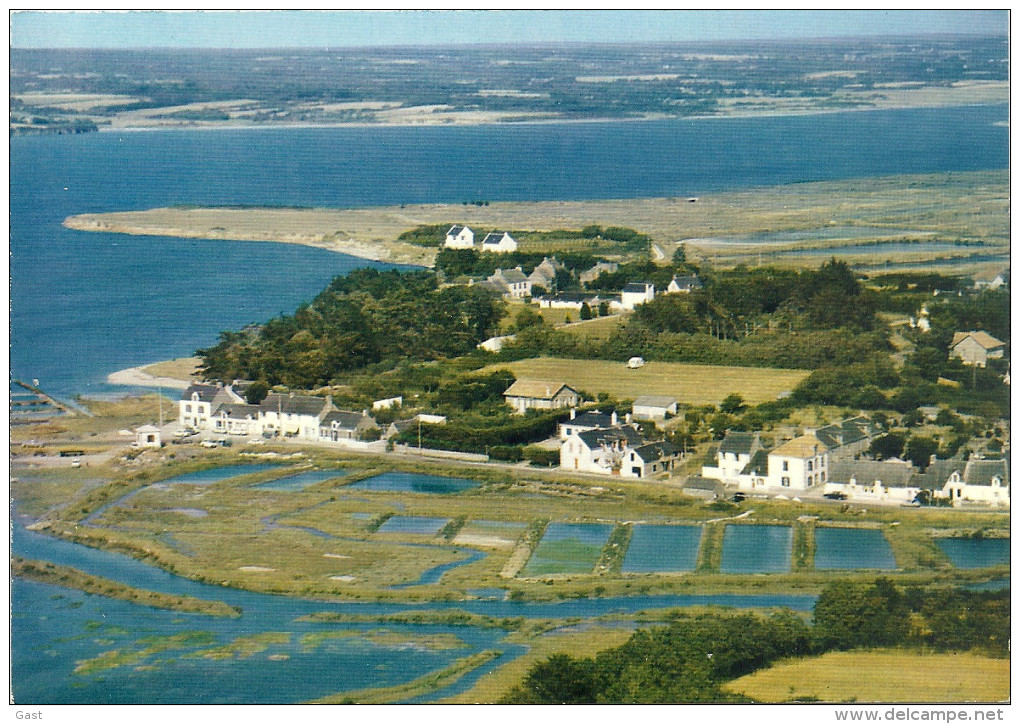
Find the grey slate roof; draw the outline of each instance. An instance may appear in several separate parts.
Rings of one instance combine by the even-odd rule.
[[[192,384],[182,394],[181,400],[192,400],[193,394],[197,393],[199,401],[206,402],[213,402],[218,393],[222,391],[222,388],[215,385],[199,384]]]
[[[864,440],[879,434],[881,430],[876,424],[866,417],[860,416],[820,428],[814,433],[821,443],[832,449]]]
[[[684,489],[702,490],[714,492],[718,498],[725,496],[725,488],[719,480],[697,476],[690,476],[683,484]]]
[[[756,473],[760,475],[767,473],[768,463],[768,451],[759,448],[754,454],[749,461],[740,474],[745,475]]]
[[[667,441],[661,441],[659,442],[647,443],[638,447],[634,448],[633,452],[637,454],[644,462],[649,462],[676,455],[679,451],[673,444]]]
[[[645,283],[629,283],[625,285],[622,291],[629,293],[646,293],[649,284]]]
[[[498,269],[489,277],[489,281],[495,281],[497,284],[500,280],[508,283],[518,283],[526,281],[529,278],[518,268],[504,270]]]
[[[500,243],[505,235],[510,236],[503,231],[494,231],[487,234],[484,238],[482,242],[483,245],[488,244],[496,245]]]
[[[367,418],[364,414],[360,412],[338,411],[333,411],[324,416],[320,424],[323,427],[332,427],[335,421],[339,429],[355,430],[360,423]]]
[[[225,403],[218,406],[214,414],[216,417],[225,412],[229,417],[238,418],[243,418],[247,416],[254,418],[258,417],[259,406],[242,403]]]
[[[755,432],[741,432],[728,430],[719,447],[719,452],[740,455],[750,455],[753,447],[760,447],[760,441],[759,434]]]
[[[447,235],[450,236],[457,236],[462,232],[465,227],[461,225],[454,225],[448,230]]]
[[[564,420],[561,424],[567,426],[572,425],[580,427],[586,427],[594,429],[609,428],[613,426],[612,415],[596,411],[589,411],[578,414],[573,420]]]
[[[666,396],[644,395],[637,398],[632,405],[636,406],[642,406],[667,408],[677,403],[676,399],[672,397]]]
[[[578,437],[591,449],[599,447],[603,444],[607,444],[624,440],[629,447],[635,447],[643,444],[644,440],[637,431],[628,426],[622,426],[611,428],[585,431],[578,434]]]
[[[966,461],[957,458],[946,460],[941,460],[937,459],[933,462],[929,464],[924,473],[918,476],[919,485],[924,488],[941,490],[949,479],[953,472],[959,472],[962,478],[964,470],[966,466]]]
[[[703,284],[699,278],[695,275],[691,275],[689,276],[680,276],[674,277],[672,281],[681,289],[688,289],[690,290],[703,288]]]
[[[280,412],[289,414],[310,415],[318,416],[329,402],[324,398],[311,396],[282,393],[272,393],[260,404],[260,409],[264,412]]]
[[[1002,485],[1007,485],[1009,480],[1008,460],[972,460],[967,461],[966,467],[963,476],[965,482],[969,485],[991,486],[993,477],[999,477]]]
[[[891,461],[853,460],[831,461],[829,473],[829,482],[847,484],[852,476],[858,485],[866,486],[880,480],[884,487],[919,487],[919,476],[915,467],[908,463]]]

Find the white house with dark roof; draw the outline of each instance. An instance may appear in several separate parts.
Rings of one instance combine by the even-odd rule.
[[[639,397],[634,401],[632,409],[633,417],[640,420],[664,420],[667,416],[676,416],[678,408],[677,399],[667,396],[644,395]]]
[[[444,245],[447,248],[460,249],[468,249],[474,247],[474,233],[469,227],[461,225],[452,225],[446,234]]]
[[[674,468],[680,452],[674,445],[667,441],[662,441],[643,444],[625,451],[620,468],[621,477],[632,478],[645,478],[667,474]]]
[[[688,293],[703,288],[703,284],[697,275],[681,276],[674,275],[670,283],[667,287],[666,294]]]
[[[335,409],[330,398],[326,398],[290,393],[271,393],[259,406],[259,415],[260,425],[263,432],[286,437],[298,437],[311,440],[318,440],[320,423],[324,416]]]
[[[1010,484],[1008,459],[993,460],[973,458],[965,461],[960,459],[934,460],[921,477],[921,485],[935,492],[936,496],[950,499],[954,507],[960,507],[968,505],[986,505],[1006,508],[1010,507]]]
[[[840,459],[831,462],[829,476],[824,488],[825,493],[842,493],[849,499],[867,502],[891,502],[900,504],[913,502],[923,486],[916,468],[909,462],[898,460],[875,461],[867,460]]]
[[[598,295],[576,292],[563,292],[553,295],[537,297],[535,300],[538,304],[540,308],[557,308],[572,309],[580,311],[585,303],[591,309],[596,310],[602,301]]]
[[[603,413],[597,410],[588,411],[578,414],[576,409],[571,409],[570,419],[558,424],[558,434],[561,440],[565,440],[572,435],[593,430],[613,428],[619,425],[619,419],[615,411],[609,414]]]
[[[949,355],[950,359],[958,358],[966,365],[975,365],[982,368],[986,367],[988,359],[1003,359],[1005,343],[995,338],[983,331],[956,332],[951,343]]]
[[[641,446],[644,442],[638,432],[629,426],[621,426],[612,428],[585,431],[568,437],[562,444],[560,450],[560,469],[609,475],[621,472],[625,457],[631,449]]]
[[[757,454],[763,451],[759,433],[755,432],[741,432],[728,430],[720,444],[716,454],[716,466],[703,466],[701,476],[707,478],[719,480],[729,484],[737,484],[741,476]],[[767,471],[763,463],[758,471],[762,475]]]
[[[244,403],[243,399],[228,386],[205,384],[193,384],[184,391],[179,402],[179,422],[182,427],[191,428],[198,430],[209,429],[214,411],[222,404],[235,403]]]
[[[531,278],[524,274],[520,266],[505,270],[498,268],[486,281],[498,289],[506,296],[513,298],[522,298],[531,295],[532,283]]]
[[[245,435],[256,435],[261,433],[261,427],[259,417],[260,406],[243,403],[226,403],[219,405],[212,417],[212,426],[214,431],[222,434]]]
[[[481,245],[481,251],[485,252],[502,253],[507,253],[516,251],[519,245],[508,232],[502,231],[494,231],[487,234],[484,238]]]
[[[515,413],[523,414],[530,409],[555,409],[567,407],[576,407],[580,401],[580,396],[578,392],[564,383],[519,379],[514,382],[504,393],[505,402],[512,407]]]
[[[654,284],[642,282],[638,283],[627,283],[621,292],[620,305],[627,310],[632,310],[637,306],[654,300],[655,290]]]
[[[338,442],[360,440],[367,431],[378,426],[374,418],[364,412],[354,412],[334,410],[325,414],[319,424],[319,439],[323,441]]]

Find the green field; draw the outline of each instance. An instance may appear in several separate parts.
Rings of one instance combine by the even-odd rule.
[[[485,373],[507,367],[520,379],[533,379],[563,382],[579,390],[592,394],[604,392],[619,399],[633,399],[642,395],[665,395],[675,397],[679,402],[692,405],[717,404],[731,393],[738,393],[749,405],[776,399],[780,393],[793,389],[810,372],[802,370],[732,367],[660,362],[650,362],[638,369],[629,369],[625,363],[600,360],[578,360],[544,357],[491,366],[479,371]]]
[[[1008,659],[994,659],[971,653],[923,654],[892,650],[830,652],[822,656],[785,662],[730,682],[725,688],[751,697],[759,701],[771,703],[809,697],[831,702],[917,702],[1008,701],[1010,693],[1010,663]]]

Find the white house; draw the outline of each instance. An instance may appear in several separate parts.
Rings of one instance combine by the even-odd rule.
[[[627,425],[613,428],[584,431],[568,437],[560,447],[560,469],[609,475],[620,472],[627,452],[633,448],[643,444],[643,440],[635,430]]]
[[[372,403],[372,410],[389,409],[402,406],[403,400],[402,396],[393,397],[377,400]]]
[[[498,288],[506,296],[513,298],[521,298],[532,295],[532,280],[524,274],[520,266],[511,269],[505,270],[498,268],[486,281]]]
[[[519,379],[515,381],[504,393],[505,400],[517,414],[523,414],[529,409],[556,409],[564,407],[576,407],[579,403],[580,397],[577,391],[563,383]]]
[[[562,292],[557,294],[549,296],[542,296],[535,299],[538,303],[540,308],[557,308],[572,309],[580,311],[585,303],[591,310],[597,310],[601,301],[597,295],[573,292]]]
[[[487,234],[484,238],[481,245],[481,251],[485,252],[504,253],[513,252],[517,250],[518,244],[509,233],[502,231],[494,231]]]
[[[634,478],[645,478],[657,475],[668,474],[674,467],[679,454],[678,448],[666,441],[643,444],[625,451],[620,469],[621,477]]]
[[[320,437],[319,431],[320,423],[324,416],[335,409],[330,398],[326,398],[288,393],[271,393],[259,407],[259,418],[263,433],[270,433],[282,436],[316,440]]]
[[[228,386],[203,384],[195,384],[188,387],[182,394],[179,404],[179,422],[182,427],[197,429],[210,429],[213,411],[222,404],[235,403],[244,403],[243,399]]]
[[[635,419],[646,420],[664,420],[667,415],[675,416],[679,405],[674,398],[666,396],[656,396],[648,395],[639,397],[634,401],[632,411]]]
[[[828,482],[828,450],[813,433],[808,433],[787,442],[768,453],[768,476],[764,483],[766,487],[796,490],[804,490]]]
[[[824,490],[825,494],[839,492],[853,500],[877,502],[908,503],[913,502],[923,487],[916,468],[909,462],[898,460],[879,461],[846,459],[832,461],[829,477],[825,484]]]
[[[632,310],[638,305],[652,301],[655,294],[655,289],[653,284],[649,283],[629,283],[622,289],[620,305],[627,310]]]
[[[251,405],[244,403],[226,403],[219,406],[213,414],[212,423],[213,429],[219,433],[239,435],[255,435],[261,433],[261,426],[259,416],[260,408],[256,405]]]
[[[718,480],[731,484],[737,484],[741,475],[751,463],[752,459],[759,455],[763,451],[759,434],[755,432],[745,432],[727,431],[716,454],[716,466],[704,466],[701,473],[702,477]],[[765,472],[764,458],[760,467],[761,474]]]
[[[336,442],[348,440],[359,440],[368,430],[378,427],[375,420],[365,412],[353,412],[333,410],[323,416],[319,425],[319,440]]]
[[[619,420],[615,411],[610,414],[603,413],[597,410],[583,412],[578,414],[576,409],[571,409],[569,420],[563,422],[558,425],[558,434],[561,440],[566,440],[569,436],[592,430],[613,428],[619,425]]]
[[[474,244],[474,233],[469,227],[460,225],[454,225],[447,231],[444,246],[447,248],[460,249],[466,249],[473,248]]]
[[[989,289],[993,290],[998,289],[1008,284],[1008,272],[1001,272],[982,275],[974,277],[974,289],[978,290],[985,289]]]
[[[142,448],[150,447],[157,448],[162,446],[161,436],[159,428],[149,424],[140,427],[135,430],[136,439],[133,447]]]
[[[961,359],[964,365],[975,365],[984,369],[988,359],[999,359],[1003,357],[1005,343],[995,338],[983,331],[956,332],[951,343],[949,357]]]
[[[921,479],[921,485],[934,491],[937,497],[949,498],[955,508],[970,504],[979,504],[1006,508],[1010,507],[1010,491],[1009,468],[1007,460],[972,459],[965,461],[957,459],[943,460],[935,460],[929,465]]]
[[[696,275],[684,276],[679,277],[674,275],[666,290],[666,294],[689,293],[695,290],[703,288],[703,284]]]

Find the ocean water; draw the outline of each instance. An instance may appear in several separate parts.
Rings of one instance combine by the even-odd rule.
[[[823,114],[815,116],[453,128],[368,128],[123,132],[59,136],[15,137],[10,140],[11,364],[14,377],[40,380],[43,389],[64,396],[124,391],[106,384],[105,375],[122,368],[188,354],[215,343],[219,332],[267,319],[312,298],[333,276],[369,262],[317,249],[272,243],[214,242],[75,231],[60,226],[71,214],[141,209],[177,204],[245,204],[347,207],[400,203],[687,196],[725,189],[874,175],[1006,168],[1009,157],[1006,105]]]

